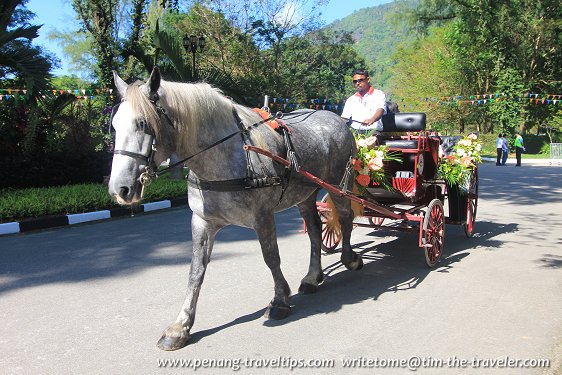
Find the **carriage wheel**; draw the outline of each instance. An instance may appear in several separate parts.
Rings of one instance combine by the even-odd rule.
[[[467,237],[472,237],[474,234],[474,225],[476,218],[478,198],[478,171],[476,167],[473,172],[469,183],[469,187],[467,197],[467,217],[466,222],[463,226],[465,233]]]
[[[424,251],[427,265],[430,267],[434,267],[441,259],[443,250],[445,225],[443,203],[438,199],[433,199],[428,206],[423,220],[422,243],[424,246]]]
[[[379,217],[368,217],[369,224],[373,226],[379,226],[383,224],[385,218]]]
[[[327,224],[332,215],[332,211],[326,208],[326,202],[328,197],[327,193],[317,204],[318,211],[321,219],[321,228],[322,232],[321,243],[321,248],[324,252],[329,253],[334,253],[337,247],[341,240],[341,233],[339,233],[332,227]]]

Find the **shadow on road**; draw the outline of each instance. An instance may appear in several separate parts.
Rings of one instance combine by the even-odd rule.
[[[562,179],[562,168],[558,166],[532,165],[527,165],[523,162],[523,167],[515,167],[512,165],[502,166],[498,167],[492,164],[483,164],[479,169],[479,183],[480,187],[479,194],[480,198],[501,201],[515,202],[520,205],[527,205],[540,204],[545,202],[556,203],[562,202],[562,194],[560,194],[560,182]]]
[[[191,261],[191,211],[184,209],[177,209],[166,213],[173,217],[167,218],[164,226],[161,213],[148,214],[73,227],[58,228],[52,230],[0,238],[0,294],[24,288],[57,283],[78,282],[125,275],[141,271],[149,267],[177,265],[183,267]],[[279,237],[290,235],[302,230],[302,221],[293,208],[276,215]],[[235,249],[236,242],[256,239],[255,231],[249,229],[234,227],[226,227],[217,235],[217,241],[230,242]],[[236,256],[234,253],[221,252],[212,256],[214,262]]]
[[[418,287],[431,272],[445,273],[450,271],[456,264],[480,248],[498,248],[502,241],[495,240],[496,236],[517,231],[517,224],[504,225],[491,222],[483,222],[478,226],[486,229],[469,239],[460,226],[447,226],[450,237],[446,239],[446,256],[436,269],[429,269],[425,263],[423,250],[417,246],[417,233],[398,232],[395,237],[388,240],[388,231],[373,231],[367,235],[374,239],[354,244],[354,250],[362,254],[365,264],[362,270],[356,271],[347,271],[339,260],[340,253],[324,254],[322,263],[329,263],[324,268],[325,279],[317,293],[308,295],[296,294],[291,296],[292,313],[287,319],[277,321],[264,319],[264,325],[270,327],[288,324],[314,315],[336,313],[345,306],[368,301],[375,301],[385,293],[397,293]],[[197,342],[209,336],[234,326],[263,318],[264,308],[240,317],[228,323],[209,329],[193,333],[192,342]]]

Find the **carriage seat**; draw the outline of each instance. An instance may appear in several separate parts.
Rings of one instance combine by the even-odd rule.
[[[400,113],[390,113],[383,115],[381,119],[383,124],[383,133],[390,132],[413,132],[425,130],[426,124],[426,114],[418,112],[406,113],[405,111]]]
[[[383,136],[382,143],[383,144],[389,147],[403,149],[418,149],[418,140],[414,139],[410,140],[404,139],[384,139],[385,133],[404,132],[416,132],[425,130],[426,122],[426,113],[412,112],[414,113],[389,113],[382,116],[382,121],[383,125],[382,136]]]

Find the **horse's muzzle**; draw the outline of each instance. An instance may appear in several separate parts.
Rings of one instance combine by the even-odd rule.
[[[136,186],[131,187],[123,186],[118,187],[109,187],[109,193],[117,204],[122,205],[131,205],[136,203],[140,201],[141,199],[140,189],[137,189]]]

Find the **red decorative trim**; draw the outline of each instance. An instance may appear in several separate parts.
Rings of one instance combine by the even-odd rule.
[[[416,191],[416,187],[415,178],[392,178],[392,184],[394,188],[402,192],[404,195],[409,196],[414,196]]]

